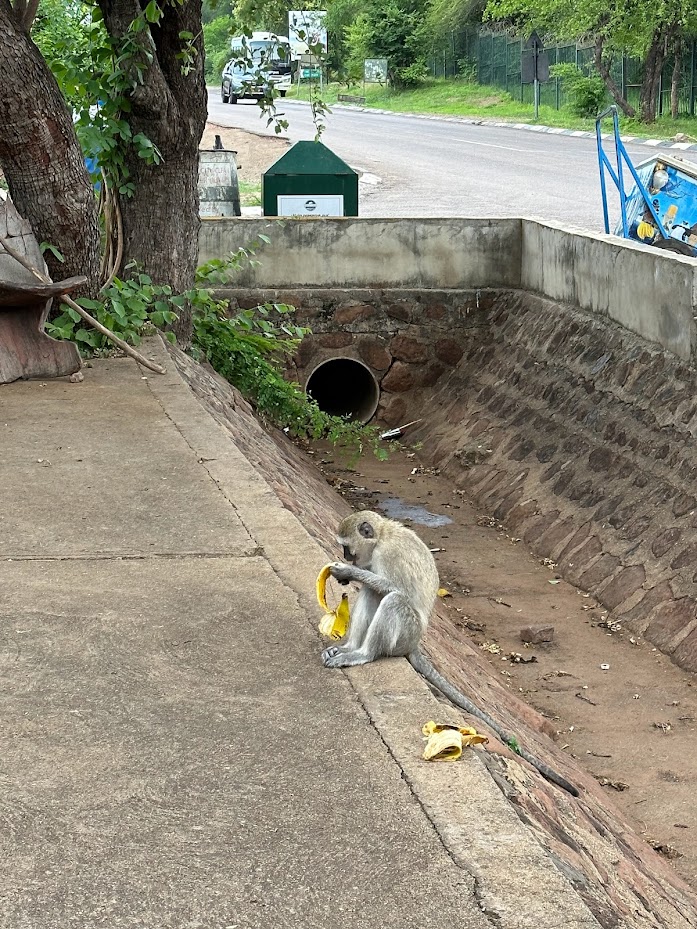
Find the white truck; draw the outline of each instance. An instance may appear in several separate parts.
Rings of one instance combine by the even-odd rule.
[[[250,70],[262,71],[264,76],[273,86],[283,98],[291,86],[294,68],[294,58],[288,37],[268,32],[254,31],[250,37],[242,35],[231,38],[231,49],[236,58],[247,60]]]

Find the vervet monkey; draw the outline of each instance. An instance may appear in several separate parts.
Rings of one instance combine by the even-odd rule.
[[[336,563],[331,566],[331,575],[343,585],[355,581],[362,585],[352,609],[348,634],[343,644],[325,649],[322,654],[323,664],[329,668],[345,667],[371,662],[381,657],[404,656],[425,679],[465,712],[480,719],[510,747],[539,771],[545,778],[578,797],[579,793],[574,786],[542,762],[519,747],[516,741],[496,722],[443,677],[419,650],[420,641],[427,627],[439,586],[438,571],[432,554],[416,533],[397,522],[370,511],[360,511],[343,519],[338,529],[338,541],[348,564]]]

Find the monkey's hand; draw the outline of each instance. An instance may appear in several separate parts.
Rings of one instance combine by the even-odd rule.
[[[341,584],[346,585],[353,579],[354,573],[354,569],[352,566],[342,563],[333,563],[330,568],[330,574]]]

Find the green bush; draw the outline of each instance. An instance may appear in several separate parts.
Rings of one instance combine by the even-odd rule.
[[[428,75],[428,69],[424,61],[420,59],[407,66],[402,68],[395,69],[395,83],[400,87],[404,89],[412,88],[417,86],[425,80]]]
[[[478,63],[476,59],[469,58],[465,57],[457,60],[458,78],[467,84],[477,84],[477,79]]]
[[[155,285],[149,276],[140,272],[132,264],[126,269],[135,272],[126,280],[115,279],[111,285],[102,292],[100,299],[78,298],[77,302],[104,326],[129,344],[138,345],[143,335],[157,328],[164,328],[176,319],[177,297],[173,295],[171,287]],[[59,314],[45,324],[45,331],[55,339],[75,341],[83,355],[91,355],[111,348],[110,340],[85,322],[77,311],[64,304]],[[167,333],[167,337],[173,341],[173,333]]]
[[[606,97],[606,87],[601,77],[593,72],[586,74],[573,63],[556,64],[550,68],[550,74],[561,81],[562,87],[568,98],[568,104],[571,110],[575,115],[594,118],[603,109]]]

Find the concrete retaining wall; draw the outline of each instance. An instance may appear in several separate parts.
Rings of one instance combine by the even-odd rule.
[[[240,285],[261,287],[426,288],[519,287],[520,280],[522,236],[520,219],[335,219],[316,218],[299,220],[235,219],[202,220],[199,262],[222,257],[233,249],[248,244],[261,232],[271,238],[271,244],[262,248],[257,256],[262,265],[244,270],[236,278]]]
[[[647,339],[656,342],[686,360],[696,345],[694,319],[695,289],[697,282],[695,260],[649,248],[611,236],[599,236],[568,230],[559,225],[522,220],[522,259],[520,285],[522,289],[538,293],[556,301],[578,307],[609,318]]]

